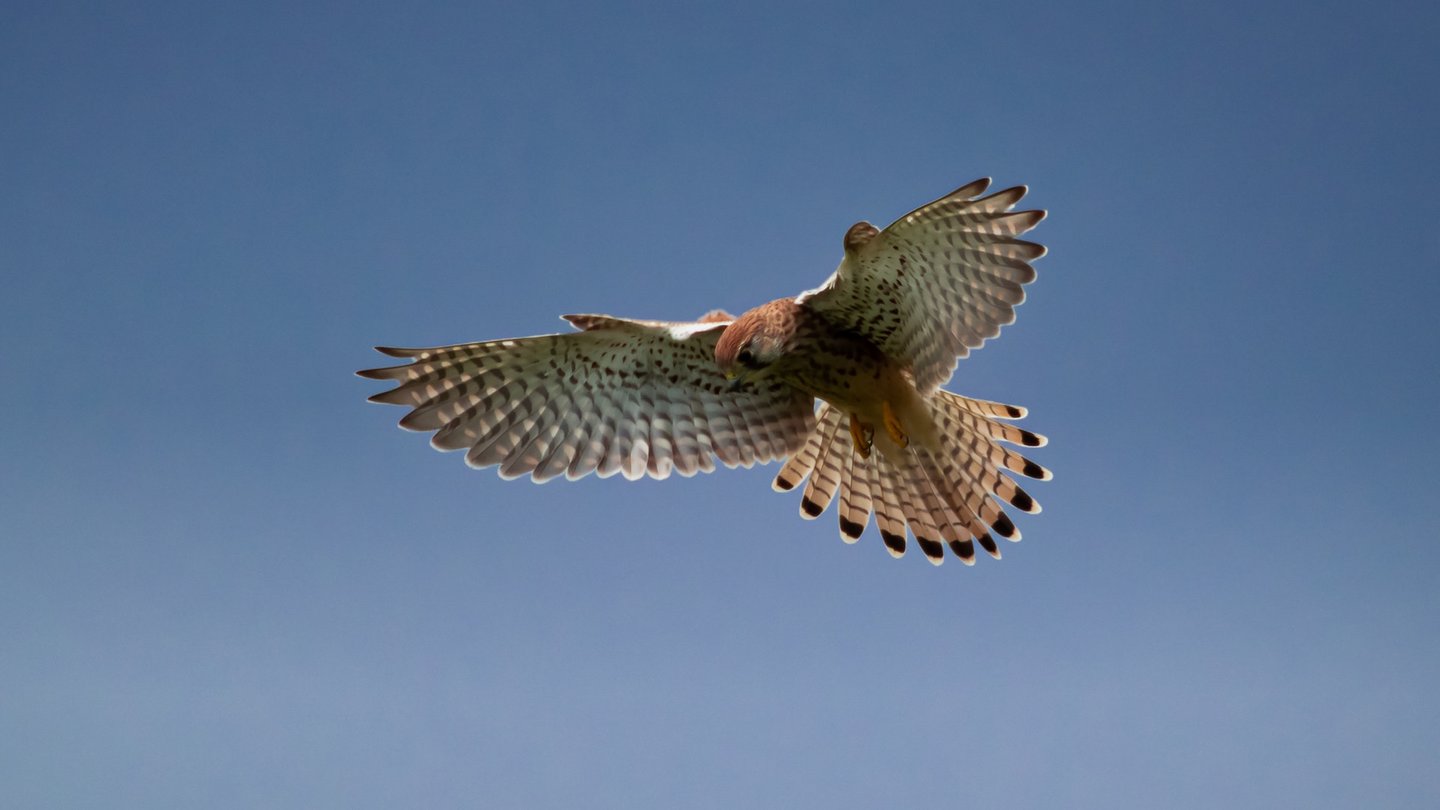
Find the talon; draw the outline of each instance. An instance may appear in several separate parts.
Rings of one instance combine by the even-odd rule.
[[[903,430],[900,422],[889,402],[885,400],[882,404],[882,413],[886,430],[890,437],[899,447],[904,448],[908,446],[909,440],[907,435]]]
[[[874,431],[873,426],[863,424],[855,415],[851,413],[849,427],[855,451],[859,453],[862,458],[868,458],[872,447]]]

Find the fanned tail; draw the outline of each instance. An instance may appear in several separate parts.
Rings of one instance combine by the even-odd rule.
[[[907,530],[930,562],[941,564],[946,546],[967,565],[974,564],[976,543],[997,560],[1001,556],[995,536],[1018,542],[1021,535],[1004,510],[1006,505],[1027,513],[1038,513],[1041,507],[1011,477],[1016,475],[1037,480],[1051,480],[1052,473],[1004,444],[1032,447],[1044,446],[1046,438],[1004,422],[1025,417],[1024,408],[968,398],[940,389],[928,401],[939,438],[933,450],[914,444],[899,454],[872,452],[865,458],[854,449],[848,427],[848,415],[825,403],[805,444],[786,461],[772,485],[776,491],[790,491],[804,483],[800,509],[806,520],[820,516],[837,497],[840,534],[848,544],[857,541],[873,517],[890,554],[902,557],[907,547]]]

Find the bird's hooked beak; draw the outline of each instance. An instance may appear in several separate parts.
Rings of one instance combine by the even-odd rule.
[[[737,369],[733,367],[725,371],[725,378],[729,380],[728,391],[733,392],[738,391],[744,384],[749,374],[749,369]]]

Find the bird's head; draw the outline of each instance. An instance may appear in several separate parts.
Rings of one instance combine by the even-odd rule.
[[[763,373],[786,353],[790,339],[794,333],[794,320],[790,313],[777,305],[794,306],[789,300],[770,303],[748,311],[730,324],[722,333],[716,345],[715,358],[720,369],[730,381],[732,390]]]

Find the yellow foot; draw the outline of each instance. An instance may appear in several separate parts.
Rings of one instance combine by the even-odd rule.
[[[886,431],[899,447],[904,448],[908,446],[909,440],[902,428],[901,424],[888,401],[883,401],[882,406],[882,413]]]
[[[855,415],[851,413],[849,424],[850,431],[854,448],[862,458],[869,458],[873,441],[874,430],[872,426],[863,424]]]

